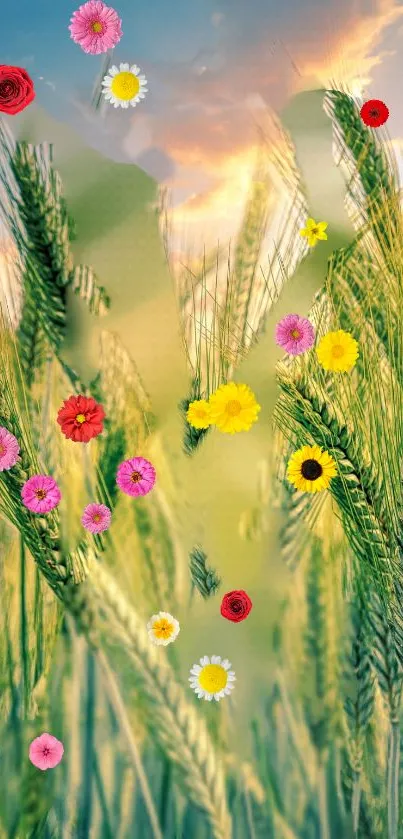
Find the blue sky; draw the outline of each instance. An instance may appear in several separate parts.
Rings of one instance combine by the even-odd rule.
[[[211,0],[156,0],[142,4],[127,0],[112,3],[122,18],[123,37],[114,54],[114,61],[137,62],[149,80],[148,98],[132,113],[107,108],[105,117],[95,116],[89,107],[92,89],[102,65],[102,57],[85,55],[70,39],[68,28],[70,17],[79,4],[68,0],[20,0],[4,5],[0,35],[0,61],[26,67],[35,81],[38,102],[57,118],[68,122],[89,142],[109,156],[133,161],[174,190],[175,202],[206,198],[242,169],[249,150],[257,139],[251,111],[257,103],[280,111],[297,89],[324,86],[329,78],[371,79],[370,94],[386,100],[391,110],[390,129],[392,136],[403,137],[403,113],[400,86],[402,56],[403,0]]]

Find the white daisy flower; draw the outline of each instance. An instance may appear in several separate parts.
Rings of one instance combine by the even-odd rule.
[[[214,698],[217,702],[226,695],[230,694],[234,687],[234,683],[236,679],[234,671],[231,670],[231,665],[228,659],[223,659],[219,656],[204,656],[200,661],[200,665],[196,664],[190,669],[191,676],[189,679],[190,684],[200,700],[201,698],[211,702]]]
[[[169,613],[162,611],[157,614],[152,616],[147,624],[147,630],[151,641],[156,645],[161,645],[165,646],[176,640],[180,630],[179,622]]]
[[[120,107],[125,108],[134,107],[143,99],[148,91],[146,78],[137,65],[130,65],[127,63],[121,63],[118,68],[115,64],[110,68],[109,72],[104,78],[102,82],[103,90],[102,92],[106,100],[113,104],[115,108]]]

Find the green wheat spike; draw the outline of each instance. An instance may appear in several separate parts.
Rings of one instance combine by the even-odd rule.
[[[221,580],[217,574],[207,563],[207,555],[200,546],[195,546],[190,553],[189,558],[189,566],[192,583],[195,588],[199,591],[202,597],[206,599],[216,594],[218,589],[221,584]]]

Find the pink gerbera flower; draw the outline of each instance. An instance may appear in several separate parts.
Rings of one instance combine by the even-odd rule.
[[[56,482],[51,476],[45,475],[34,475],[23,485],[21,494],[24,505],[31,511],[38,514],[47,513],[57,506],[61,499],[61,492]]]
[[[315,340],[315,334],[314,327],[308,319],[295,314],[288,314],[276,325],[276,343],[284,349],[288,354],[297,355],[304,353],[312,347]]]
[[[20,449],[16,437],[7,430],[8,429],[0,425],[0,471],[8,470],[15,465],[18,459]]]
[[[48,733],[44,733],[32,741],[29,748],[29,758],[34,766],[44,771],[56,767],[61,761],[64,751],[64,745],[56,738]]]
[[[71,19],[69,28],[73,41],[81,46],[85,53],[95,55],[104,53],[116,46],[122,37],[121,20],[116,11],[100,0],[90,0],[75,11]]]
[[[84,511],[81,521],[85,528],[92,533],[99,533],[108,529],[111,522],[111,510],[105,505],[96,503],[92,503],[87,505]]]
[[[147,460],[141,457],[136,457],[122,462],[118,468],[116,481],[120,489],[125,493],[131,496],[142,496],[148,494],[152,489],[155,483],[156,475],[153,465]]]

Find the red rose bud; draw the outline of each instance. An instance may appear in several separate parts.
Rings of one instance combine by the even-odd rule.
[[[242,590],[235,590],[224,595],[221,605],[221,615],[225,618],[233,622],[240,622],[247,618],[252,608],[252,602],[246,592]]]
[[[387,120],[389,116],[389,110],[383,101],[375,99],[371,99],[364,103],[360,111],[360,115],[362,120],[367,127],[377,128],[383,125]]]
[[[14,66],[4,65],[0,65],[0,111],[9,115],[14,115],[20,112],[30,104],[35,97],[34,85],[32,80],[26,71],[22,68]]]

